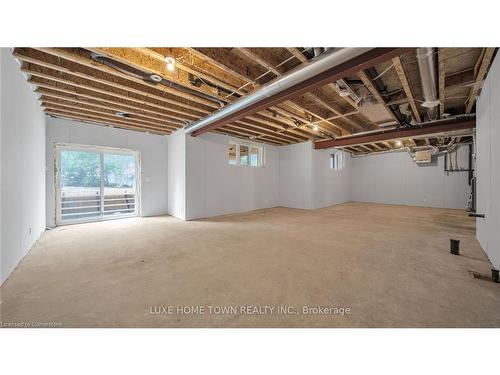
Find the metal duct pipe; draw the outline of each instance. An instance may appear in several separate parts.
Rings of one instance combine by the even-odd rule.
[[[303,64],[278,78],[262,86],[256,91],[199,120],[192,123],[185,128],[185,133],[190,134],[217,121],[227,117],[241,110],[294,86],[331,68],[346,62],[367,52],[374,48],[343,48],[331,52],[325,53],[311,61]]]
[[[370,156],[383,154],[401,152],[409,152],[411,151],[409,147],[403,147],[401,148],[393,149],[378,151],[369,152],[358,154],[351,154],[351,157],[356,158]]]
[[[121,63],[118,63],[106,56],[95,53],[91,53],[91,58],[95,61],[112,68],[124,74],[126,74],[132,77],[138,78],[152,84],[161,84],[198,97],[217,103],[222,107],[226,103],[222,100],[209,95],[189,88],[166,79],[156,74],[151,74],[135,68],[132,68]]]
[[[422,87],[423,94],[425,102],[421,104],[426,109],[429,120],[434,120],[438,118],[438,112],[437,107],[439,104],[438,96],[437,73],[436,61],[434,48],[418,48],[416,54]]]

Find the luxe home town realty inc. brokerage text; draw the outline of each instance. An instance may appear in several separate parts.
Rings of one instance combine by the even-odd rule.
[[[294,306],[282,305],[275,306],[271,305],[206,305],[184,306],[157,305],[148,307],[150,315],[337,315],[342,316],[351,314],[351,308],[340,306],[309,306],[305,305],[298,307]]]

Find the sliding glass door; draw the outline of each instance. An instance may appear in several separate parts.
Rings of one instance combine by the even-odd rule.
[[[56,172],[57,224],[66,224],[134,216],[138,215],[139,196],[138,192],[139,158],[137,152],[119,149],[64,145],[57,145],[56,150]]]
[[[103,153],[103,167],[104,171],[102,184],[103,184],[103,206],[102,214],[106,217],[115,217],[121,215],[129,215],[135,213],[136,206],[135,202],[136,194],[136,159],[134,155],[129,154]]]

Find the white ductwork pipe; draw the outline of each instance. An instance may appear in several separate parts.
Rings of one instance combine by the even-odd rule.
[[[190,134],[197,130],[205,127],[232,114],[259,102],[265,98],[275,95],[323,72],[331,68],[346,62],[373,49],[374,48],[342,48],[329,51],[309,62],[303,64],[287,73],[264,85],[254,92],[197,121],[196,121],[185,127],[185,133]]]
[[[425,107],[429,120],[436,120],[438,117],[438,112],[437,107],[439,104],[438,95],[437,74],[437,70],[435,54],[434,48],[418,48],[416,53],[424,100],[423,107]]]

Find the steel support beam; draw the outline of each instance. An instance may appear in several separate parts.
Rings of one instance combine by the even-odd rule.
[[[395,129],[351,136],[332,140],[318,141],[314,143],[314,149],[321,149],[337,147],[342,147],[393,140],[398,139],[411,138],[419,136],[430,136],[434,134],[449,132],[453,131],[471,129],[476,127],[476,118],[468,118],[464,120],[458,120],[436,121],[435,123],[398,130]]]

